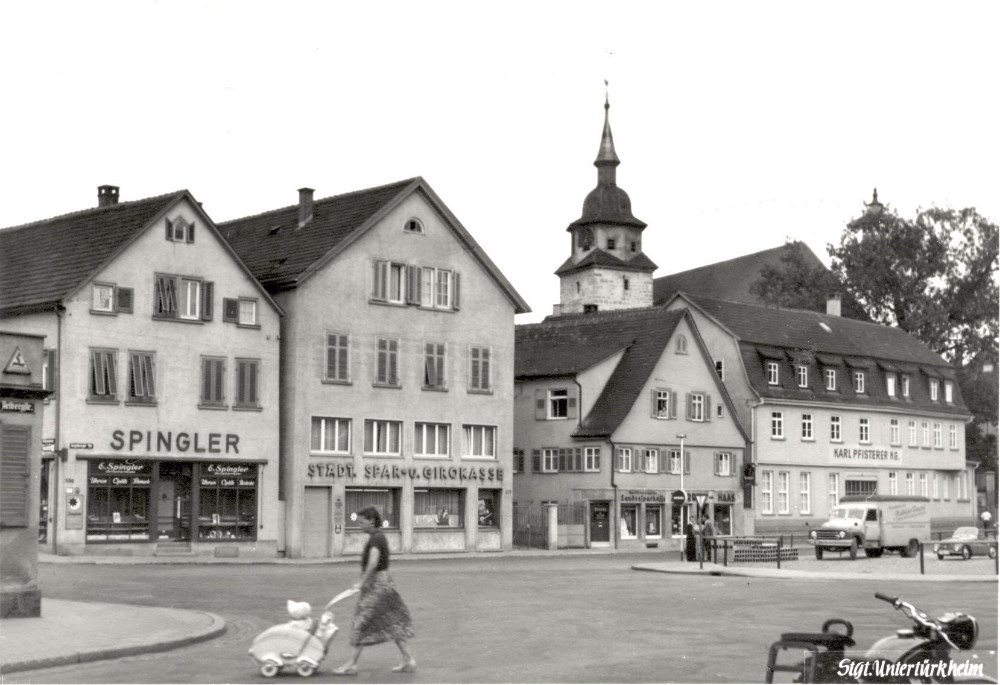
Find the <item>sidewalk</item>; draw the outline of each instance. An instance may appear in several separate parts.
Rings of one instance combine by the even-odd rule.
[[[0,622],[0,674],[166,650],[214,638],[226,629],[222,617],[205,612],[119,604],[78,602],[43,598],[40,617],[8,619]],[[832,564],[803,570],[771,567],[729,566],[683,562],[674,553],[666,554],[662,552],[649,554],[652,560],[630,566],[636,571],[713,576],[718,575],[822,580],[841,579],[954,582],[997,582],[997,575],[957,574],[922,575],[898,571],[886,573],[842,571]],[[140,565],[145,564],[236,564],[261,563],[290,565],[358,563],[355,557],[328,559],[271,559],[261,560],[232,558],[122,557],[106,556],[62,557],[41,553],[39,563]],[[616,549],[558,550],[516,550],[509,552],[485,553],[481,556],[518,557],[568,555],[618,554]],[[396,560],[419,559],[468,558],[468,554],[395,554]]]

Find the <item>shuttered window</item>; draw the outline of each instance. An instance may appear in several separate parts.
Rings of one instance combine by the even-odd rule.
[[[26,527],[28,523],[29,447],[31,440],[31,430],[29,426],[7,425],[0,425],[0,527]]]
[[[259,360],[243,359],[236,359],[236,376],[234,406],[244,408],[256,408],[260,407],[259,396],[259,368],[260,364]]]

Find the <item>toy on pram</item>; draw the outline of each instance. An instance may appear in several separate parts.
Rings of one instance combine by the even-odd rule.
[[[293,620],[266,629],[254,639],[249,653],[259,667],[261,675],[273,678],[284,666],[294,666],[300,676],[307,677],[313,674],[325,657],[331,641],[338,629],[333,622],[332,606],[357,592],[354,588],[339,594],[326,604],[318,620],[311,617],[311,608],[308,603],[289,600],[287,604],[288,611]]]

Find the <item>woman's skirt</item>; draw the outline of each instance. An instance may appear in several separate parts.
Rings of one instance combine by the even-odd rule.
[[[352,646],[374,645],[389,641],[406,640],[413,637],[410,614],[405,604],[395,588],[388,571],[379,571],[373,576],[369,587],[362,589],[357,602],[351,629],[350,642]]]

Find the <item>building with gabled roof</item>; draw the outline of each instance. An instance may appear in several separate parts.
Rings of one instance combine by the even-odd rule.
[[[656,307],[547,317],[542,323],[517,326],[515,422],[517,427],[514,485],[518,508],[550,503],[580,506],[584,512],[581,545],[623,548],[655,546],[676,547],[689,520],[711,517],[721,535],[742,534],[745,530],[740,474],[750,439],[735,418],[736,411],[689,313]],[[685,493],[684,504],[671,503],[671,495],[679,490]]]
[[[804,533],[822,523],[841,496],[872,494],[929,496],[933,526],[943,531],[975,517],[974,466],[965,460],[965,425],[972,418],[963,401],[953,366],[901,329],[816,312],[781,309],[680,293],[664,304],[667,309],[690,312],[732,395],[740,423],[753,438],[753,462],[756,468],[755,530],[759,533]]]
[[[390,548],[402,552],[503,550],[512,547],[510,456],[513,444],[514,315],[530,309],[461,223],[420,177],[315,201],[312,188],[299,189],[299,203],[219,225],[237,253],[285,311],[281,335],[282,367],[281,498],[285,505],[285,553],[291,557],[333,557],[360,553],[366,537],[357,525],[357,511],[375,505],[384,516]]]
[[[0,230],[0,319],[5,330],[44,337],[43,378],[50,395],[43,415],[40,460],[43,548],[59,554],[206,554],[275,556],[280,536],[277,494],[279,307],[238,258],[192,195],[187,190],[120,204],[118,187],[105,185],[98,189],[98,207]]]

